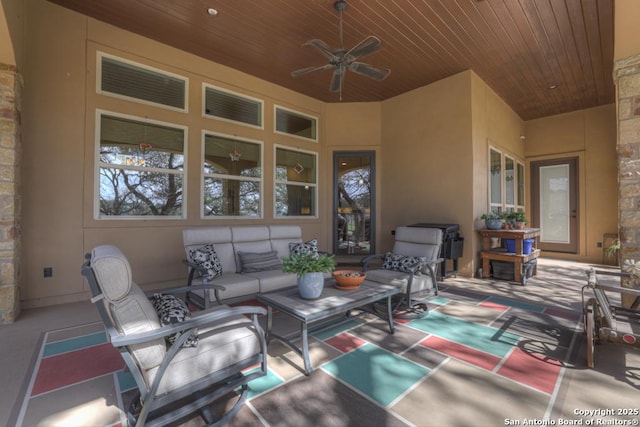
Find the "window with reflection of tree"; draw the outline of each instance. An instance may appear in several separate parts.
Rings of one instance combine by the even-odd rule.
[[[128,118],[102,113],[99,118],[100,136],[98,155],[99,169],[99,200],[98,217],[146,217],[150,216],[169,217],[183,217],[183,198],[185,129],[140,118]]]
[[[206,134],[204,138],[204,153],[203,172],[204,176],[203,189],[203,217],[209,217],[240,216],[245,217],[262,217],[262,144],[222,135],[212,134]]]
[[[275,170],[276,174],[275,193],[275,217],[296,216],[317,216],[316,202],[317,186],[317,157],[315,153],[276,147]]]

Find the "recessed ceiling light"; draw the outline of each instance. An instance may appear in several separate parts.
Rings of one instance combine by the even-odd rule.
[[[218,13],[218,11],[216,9],[212,8],[208,8],[207,11],[208,14],[212,16],[216,16]]]

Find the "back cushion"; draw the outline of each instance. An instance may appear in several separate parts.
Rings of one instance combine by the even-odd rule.
[[[303,242],[302,235],[302,231],[300,226],[290,225],[273,225],[269,226],[270,236],[271,248],[277,252],[279,258],[290,256],[289,249],[289,243],[299,243]]]
[[[186,256],[190,260],[189,254],[190,249],[196,249],[202,247],[207,244],[212,244],[215,251],[220,261],[223,273],[234,273],[237,271],[236,260],[232,240],[232,233],[230,227],[221,226],[219,227],[206,227],[187,229],[183,230],[183,244],[185,248]]]
[[[110,301],[116,301],[122,298],[128,294],[131,286],[132,278],[131,268],[124,254],[117,247],[110,245],[101,245],[92,250],[91,266],[93,270],[100,288],[106,299]]]
[[[242,266],[238,252],[263,253],[271,251],[271,245],[269,241],[269,230],[267,226],[246,226],[244,227],[231,227],[233,239],[233,243],[236,259],[236,272],[241,272]]]
[[[442,242],[442,230],[434,228],[406,227],[397,227],[396,229],[394,246],[392,252],[396,254],[411,256],[426,257],[428,260],[438,258]]]
[[[152,304],[147,297],[135,283],[132,283],[131,290],[127,296],[122,299],[111,304],[111,313],[116,329],[124,335],[151,331],[161,327],[158,317],[154,309]],[[141,369],[146,370],[156,367],[162,362],[166,352],[166,342],[162,339],[158,339],[145,344],[138,344],[130,346],[134,357]]]
[[[109,245],[102,245],[93,249],[91,263],[98,284],[106,299],[115,328],[124,335],[132,333],[146,332],[151,331],[160,327],[159,320],[151,302],[137,285],[132,281],[131,270],[129,263],[125,256],[117,247]],[[142,369],[150,369],[160,364],[166,352],[166,346],[164,340],[160,339],[143,345],[132,345],[131,349],[134,357]]]

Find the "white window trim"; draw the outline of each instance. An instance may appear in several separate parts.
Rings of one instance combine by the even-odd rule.
[[[488,196],[489,212],[493,212],[494,208],[498,208],[499,212],[504,212],[504,194],[505,190],[504,185],[504,153],[496,147],[490,145],[488,152]],[[491,152],[494,151],[500,154],[500,180],[501,184],[500,201],[499,203],[494,203],[491,198],[492,194],[491,179]]]
[[[119,113],[107,110],[100,109],[96,109],[95,123],[94,150],[93,163],[94,161],[94,186],[93,195],[94,203],[93,216],[95,220],[104,221],[116,220],[114,221],[131,220],[137,221],[144,220],[183,220],[187,218],[188,170],[188,127],[169,122],[165,122],[127,114]],[[150,168],[144,168],[124,165],[118,168],[130,170],[159,171],[183,176],[183,193],[182,197],[183,203],[181,216],[153,216],[149,215],[137,216],[100,216],[100,168],[103,166],[107,167],[110,165],[101,163],[99,159],[101,128],[101,116],[106,115],[153,124],[184,130],[184,141],[183,148],[184,164],[182,172],[175,172],[164,169]]]
[[[494,208],[498,208],[500,212],[504,213],[512,210],[516,211],[520,210],[524,211],[526,206],[517,204],[518,198],[518,186],[517,165],[519,164],[523,166],[523,179],[525,179],[526,173],[526,169],[523,161],[519,160],[516,156],[509,154],[493,145],[489,145],[488,154],[488,163],[489,167],[488,176],[488,200],[489,212],[493,212]],[[500,203],[492,203],[491,198],[491,172],[490,168],[491,164],[491,152],[493,151],[500,154],[500,165],[501,199]],[[506,176],[505,161],[507,157],[513,161],[514,165],[514,204],[506,204]],[[526,179],[523,184],[523,189],[526,182]]]
[[[249,96],[245,94],[237,92],[207,83],[202,83],[202,101],[201,106],[202,118],[211,119],[243,126],[255,129],[264,130],[264,101],[261,99]],[[212,115],[206,113],[206,90],[207,88],[226,93],[237,97],[256,102],[260,104],[260,124],[259,126],[230,119],[228,119]]]
[[[160,69],[144,64],[106,53],[101,51],[97,51],[96,60],[96,93],[102,95],[156,107],[172,111],[188,113],[189,97],[189,78],[187,77]],[[154,72],[162,74],[182,80],[185,82],[184,108],[174,107],[137,98],[102,90],[101,86],[102,76],[102,57],[108,58],[131,65]]]
[[[237,136],[208,130],[202,130],[201,135],[200,181],[200,192],[199,215],[201,220],[249,220],[264,219],[264,206],[265,202],[264,193],[264,175],[265,171],[264,154],[264,141],[240,137]],[[240,141],[258,144],[260,146],[261,166],[261,177],[259,178],[236,176],[221,174],[206,174],[204,171],[205,139],[207,135],[212,135],[232,139],[236,139]],[[241,181],[247,181],[260,182],[260,193],[261,199],[259,216],[235,216],[231,215],[219,216],[204,216],[204,181],[205,177],[211,177],[218,178]]]
[[[308,114],[299,111],[284,107],[280,105],[274,104],[273,117],[273,128],[275,134],[282,135],[306,141],[318,143],[320,138],[319,125],[319,117]],[[308,138],[284,132],[278,131],[276,127],[277,125],[277,113],[278,109],[312,120],[315,120],[315,138]]]
[[[516,197],[515,201],[516,209],[517,210],[525,211],[526,193],[525,189],[526,183],[526,167],[524,163],[516,159],[516,179],[518,178],[517,175],[518,165],[522,166],[523,175],[522,177],[522,181],[521,185],[516,185],[516,194],[515,192]],[[522,197],[523,203],[522,205],[518,204],[519,196],[519,188],[522,187],[522,193],[523,191]],[[518,181],[516,184],[520,184]]]
[[[284,145],[274,144],[273,149],[273,172],[274,176],[273,197],[273,219],[319,219],[319,204],[318,206],[319,196],[318,177],[320,156],[318,152],[301,149]],[[277,180],[277,150],[278,148],[296,152],[307,153],[315,156],[316,161],[315,170],[315,183],[306,183]],[[304,187],[311,187],[315,188],[315,199],[314,201],[315,211],[314,215],[282,216],[277,216],[276,207],[277,202],[276,198],[277,194],[275,187],[279,184],[292,185]]]
[[[503,194],[503,212],[507,212],[512,211],[516,209],[517,197],[517,179],[516,160],[514,157],[504,153],[501,160],[502,166],[502,170],[503,178],[502,176]],[[506,166],[507,158],[511,160],[513,164],[513,204],[507,204],[507,195]]]

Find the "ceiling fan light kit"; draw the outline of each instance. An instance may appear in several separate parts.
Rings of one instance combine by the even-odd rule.
[[[313,47],[326,57],[330,62],[320,66],[309,67],[293,71],[291,75],[295,77],[317,71],[329,69],[334,69],[330,85],[330,92],[338,92],[341,100],[345,74],[347,70],[373,79],[379,81],[384,80],[390,73],[389,69],[375,67],[357,60],[376,51],[381,47],[381,40],[375,36],[369,36],[354,47],[348,50],[344,49],[343,38],[343,13],[347,6],[346,0],[339,0],[334,3],[334,8],[339,12],[340,20],[339,26],[340,32],[340,47],[336,50],[332,51],[326,43],[318,39],[314,39],[307,42],[303,45]]]

